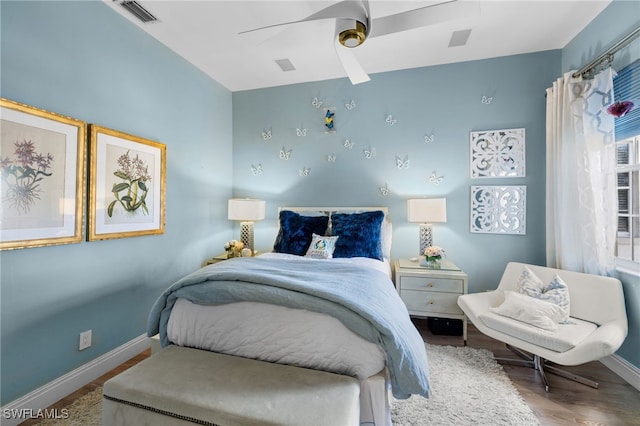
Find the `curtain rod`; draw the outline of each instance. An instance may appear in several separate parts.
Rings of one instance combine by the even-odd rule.
[[[571,76],[575,78],[579,76],[588,77],[596,67],[604,62],[609,63],[613,62],[613,55],[618,51],[637,38],[640,34],[640,27],[638,27],[599,56],[580,69]]]

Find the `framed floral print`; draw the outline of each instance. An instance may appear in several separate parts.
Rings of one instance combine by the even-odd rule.
[[[163,234],[165,229],[166,187],[166,148],[164,144],[92,124],[89,128],[90,136],[89,187],[89,210],[88,237],[89,241],[157,234]]]
[[[85,122],[6,99],[0,97],[0,198],[0,250],[5,250],[82,242],[84,204],[86,139],[87,126]]]

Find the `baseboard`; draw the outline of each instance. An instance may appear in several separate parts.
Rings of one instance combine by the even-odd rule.
[[[35,413],[48,407],[123,363],[137,355],[150,347],[150,338],[143,334],[105,354],[54,380],[20,398],[1,407],[0,423],[4,426],[14,426],[24,421],[25,417],[21,417],[15,413],[23,413],[23,416],[29,416],[29,413]]]
[[[600,360],[600,362],[635,388],[640,391],[640,369],[636,367],[618,355],[614,354]]]

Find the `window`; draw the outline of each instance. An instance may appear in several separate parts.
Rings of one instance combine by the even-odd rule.
[[[640,263],[640,178],[640,135],[634,137],[617,142],[617,180],[618,202],[618,228],[616,244],[616,257]]]
[[[618,228],[616,244],[616,257],[622,260],[640,263],[640,105],[636,105],[636,108],[615,120],[616,150],[617,163],[618,219]],[[614,93],[616,102],[631,101],[637,104],[640,100],[640,59],[620,71],[614,81]]]

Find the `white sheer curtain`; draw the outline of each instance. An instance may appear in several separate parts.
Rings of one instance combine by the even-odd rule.
[[[613,117],[606,113],[606,107],[613,102],[613,78],[616,72],[610,68],[601,72],[592,79],[573,78],[570,71],[555,82],[547,91],[546,136],[546,244],[547,266],[602,275],[611,275],[615,266],[614,260],[617,225],[616,159]]]

